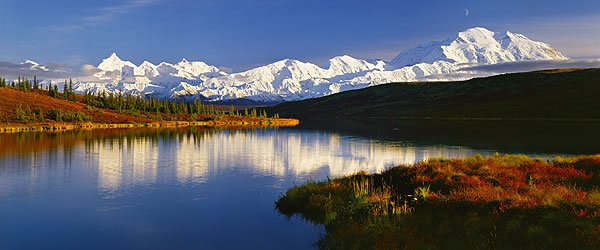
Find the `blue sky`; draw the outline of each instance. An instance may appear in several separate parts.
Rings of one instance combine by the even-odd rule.
[[[480,26],[497,31],[509,30],[526,35],[533,39],[546,41],[572,58],[600,57],[600,1],[584,0],[561,1],[557,0],[482,0],[428,1],[372,0],[368,1],[310,0],[121,0],[86,1],[76,0],[0,0],[0,61],[16,62],[30,59],[45,63],[61,63],[73,65],[97,64],[115,50],[122,58],[138,64],[145,60],[157,63],[161,61],[177,62],[184,57],[190,60],[200,60],[219,66],[230,67],[237,71],[287,58],[292,58],[324,64],[330,57],[346,54],[361,58],[376,58],[389,59],[402,50],[426,41],[444,38],[471,27]],[[465,16],[465,9],[469,9],[470,15]]]

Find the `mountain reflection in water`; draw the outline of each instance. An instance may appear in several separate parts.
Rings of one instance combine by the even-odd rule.
[[[460,158],[478,154],[491,154],[506,147],[513,152],[516,147],[507,147],[509,136],[492,131],[505,131],[510,126],[500,126],[503,130],[478,123],[472,126],[446,124],[445,130],[432,123],[388,121],[381,126],[374,123],[346,123],[349,127],[315,129],[308,123],[296,128],[225,129],[186,128],[152,129],[115,129],[53,133],[34,133],[0,134],[0,249],[75,249],[85,245],[89,249],[240,249],[249,247],[263,249],[309,249],[323,231],[322,227],[313,225],[299,218],[286,218],[274,211],[274,201],[289,188],[310,180],[318,180],[355,173],[360,171],[377,172],[396,165],[413,163],[435,157]],[[548,142],[538,151],[536,145],[522,143],[537,140],[538,126],[534,132],[520,133],[515,145],[530,145],[523,153],[561,149]],[[582,126],[585,137],[578,137],[577,143],[594,136],[588,132],[594,126]],[[569,146],[572,137],[565,141]]]
[[[377,172],[396,165],[413,163],[433,157],[459,158],[479,153],[490,153],[485,151],[476,151],[461,147],[437,146],[413,146],[409,144],[384,142],[326,132],[282,129],[208,130],[196,129],[161,130],[134,130],[72,132],[65,134],[35,134],[3,135],[3,139],[9,137],[18,137],[15,141],[17,145],[1,152],[0,173],[17,169],[31,172],[31,181],[35,181],[39,166],[65,166],[61,169],[66,175],[74,163],[82,164],[85,169],[96,172],[98,187],[104,190],[117,189],[122,186],[152,183],[165,179],[174,179],[181,183],[201,182],[230,168],[240,168],[251,174],[277,176],[296,176],[300,178],[348,175],[360,171]],[[11,152],[15,147],[20,149],[18,153]],[[57,140],[54,142],[44,142],[48,140]]]

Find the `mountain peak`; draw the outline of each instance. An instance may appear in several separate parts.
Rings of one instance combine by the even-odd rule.
[[[492,31],[485,28],[479,27],[474,27],[458,33],[457,38],[461,38],[466,41],[472,43],[485,43],[490,42],[495,39],[494,38],[495,32]]]
[[[122,71],[122,68],[126,66],[133,68],[137,67],[136,66],[136,65],[128,61],[125,61],[121,60],[117,54],[113,52],[108,58],[104,59],[103,60],[98,66],[99,69],[106,71],[116,71],[114,70]]]
[[[295,60],[288,58],[284,58],[286,59],[282,59],[278,61],[277,61],[274,63],[272,64],[287,64],[294,61]]]
[[[355,59],[355,58],[349,55],[345,55],[347,54],[338,56],[332,58],[331,60],[338,59]]]
[[[338,63],[343,62],[341,63],[354,62],[359,61],[361,60],[348,55],[340,55],[342,56],[337,56],[330,59],[329,62],[332,63]]]
[[[384,66],[377,63],[372,63],[366,60],[358,59],[348,55],[343,55],[341,56],[337,56],[329,60],[330,64],[328,69],[332,75],[337,75],[350,74],[378,69],[379,70],[384,70]]]
[[[295,65],[299,65],[304,64],[303,62],[293,59],[285,58],[287,59],[283,59],[260,67],[259,68],[267,67],[265,68],[276,69],[280,69],[288,67]]]
[[[117,54],[118,53],[114,52],[106,59],[110,59],[121,60]]]
[[[479,64],[491,64],[505,62],[542,60],[565,60],[567,58],[555,49],[544,43],[531,40],[520,34],[513,33],[508,31],[503,35],[481,27],[474,27],[458,33],[457,35],[444,40],[427,43],[411,49],[403,51],[389,63],[398,68],[414,65],[420,63],[432,63],[440,61],[452,63]]]
[[[114,51],[110,56],[104,59],[103,58],[103,62],[123,62],[123,61]]]
[[[494,32],[486,28],[482,27],[476,27],[478,26],[474,27],[473,27],[458,33],[489,33],[489,32],[493,33]]]
[[[152,63],[148,61],[144,61],[143,63],[139,65],[136,69],[149,68],[156,68],[157,66]]]

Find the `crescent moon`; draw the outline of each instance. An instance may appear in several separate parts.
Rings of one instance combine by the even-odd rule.
[[[465,9],[465,16],[469,16],[470,15],[470,11],[467,9]]]

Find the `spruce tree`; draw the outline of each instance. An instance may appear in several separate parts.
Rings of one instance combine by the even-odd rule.
[[[69,94],[67,80],[65,80],[65,82],[63,86],[63,97],[66,101],[69,97]]]
[[[39,83],[36,76],[34,75],[33,85],[33,89],[37,90],[38,88],[39,90]]]
[[[69,97],[71,97],[74,101],[75,99],[73,87],[73,84],[72,79],[69,79],[69,89],[68,87],[69,93]]]
[[[55,97],[54,94],[54,90],[53,92],[54,89],[50,86],[48,89],[48,95],[51,97]]]

